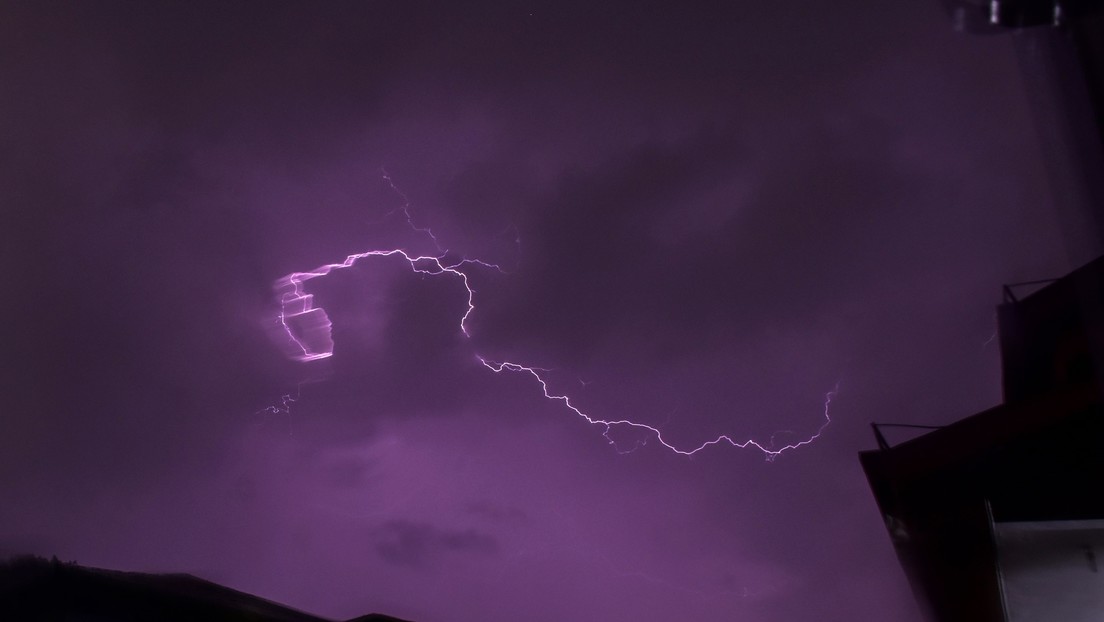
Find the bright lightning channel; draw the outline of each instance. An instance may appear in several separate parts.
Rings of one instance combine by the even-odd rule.
[[[804,440],[775,449],[772,442],[766,446],[752,439],[738,441],[727,435],[721,435],[714,439],[705,442],[691,449],[680,448],[664,439],[660,429],[646,424],[626,419],[614,420],[607,420],[590,416],[573,404],[569,396],[550,392],[547,382],[540,374],[538,369],[511,362],[494,362],[477,355],[478,360],[487,368],[496,373],[507,371],[529,374],[536,379],[546,399],[561,402],[566,408],[592,425],[604,427],[603,436],[616,448],[618,443],[608,435],[615,427],[622,426],[648,431],[660,444],[675,453],[686,456],[691,456],[708,447],[725,443],[741,449],[753,447],[761,451],[768,460],[772,460],[784,452],[804,446],[814,442],[831,422],[830,415],[830,404],[838,392],[838,385],[826,394],[823,406],[824,421],[815,433]]]
[[[333,355],[332,342],[328,340],[332,324],[322,308],[314,305],[313,296],[305,291],[304,285],[307,281],[327,275],[334,271],[353,267],[359,260],[370,257],[401,257],[406,260],[412,271],[420,274],[435,276],[450,274],[460,279],[467,293],[466,310],[460,319],[459,326],[464,335],[470,338],[467,321],[474,309],[474,291],[470,285],[468,275],[459,268],[468,265],[476,265],[501,271],[499,266],[479,260],[463,259],[456,263],[444,263],[444,255],[413,255],[402,249],[374,250],[348,255],[342,262],[327,264],[306,272],[294,272],[276,281],[275,288],[280,293],[279,298],[281,308],[277,320],[298,352],[294,357],[301,361],[310,361],[329,357]],[[327,347],[321,348],[296,335],[292,323],[300,322],[309,317],[311,333],[325,332]]]
[[[277,322],[293,347],[295,359],[305,362],[333,356],[332,325],[323,308],[315,305],[305,286],[307,282],[356,265],[360,260],[375,257],[401,257],[415,273],[432,276],[452,276],[462,283],[466,292],[466,307],[459,320],[459,327],[464,336],[470,339],[467,323],[475,308],[475,291],[464,268],[473,266],[505,272],[499,265],[475,259],[465,259],[452,263],[445,260],[447,254],[430,228],[415,226],[406,196],[393,183],[385,170],[382,178],[403,200],[402,206],[394,211],[402,211],[410,229],[428,236],[441,255],[417,255],[400,248],[366,251],[348,255],[340,262],[325,264],[312,270],[291,273],[277,280],[274,285],[280,306]],[[558,402],[591,425],[603,428],[603,436],[616,450],[621,451],[610,434],[615,428],[624,427],[644,431],[669,450],[682,456],[691,456],[711,446],[727,444],[738,449],[755,448],[770,462],[781,454],[814,443],[831,423],[830,406],[839,389],[838,384],[826,394],[823,404],[823,421],[814,433],[803,440],[778,447],[774,447],[774,436],[767,445],[750,438],[740,441],[724,434],[691,448],[677,446],[666,440],[659,428],[629,419],[605,419],[589,415],[574,404],[569,395],[552,392],[545,377],[540,374],[549,370],[508,361],[492,361],[476,353],[477,360],[486,368],[495,373],[512,372],[529,375],[536,380],[545,399]],[[258,412],[289,413],[292,404],[300,398],[298,391],[296,396],[284,395],[279,403]]]

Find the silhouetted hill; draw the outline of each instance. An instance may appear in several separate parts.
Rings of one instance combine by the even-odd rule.
[[[331,621],[186,574],[155,574],[117,571],[79,566],[30,556],[14,558],[0,565],[0,620],[18,622],[321,622]],[[403,622],[396,618],[375,614],[357,617],[354,622]]]

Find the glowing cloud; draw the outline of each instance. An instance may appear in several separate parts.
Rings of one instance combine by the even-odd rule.
[[[406,198],[394,185],[385,172],[383,178],[405,202],[397,211],[403,211],[407,224],[411,229],[428,237],[442,254],[438,255],[416,255],[400,248],[371,250],[348,255],[341,262],[326,264],[309,271],[291,273],[277,280],[274,285],[279,305],[277,323],[291,347],[291,355],[299,361],[308,362],[333,356],[334,346],[331,332],[332,324],[324,309],[315,305],[312,295],[306,292],[305,285],[309,281],[355,265],[361,260],[370,258],[397,257],[406,261],[411,271],[423,275],[456,278],[463,284],[466,292],[466,307],[458,322],[459,330],[470,339],[467,323],[475,308],[475,293],[470,284],[466,269],[476,267],[504,272],[497,264],[471,259],[450,263],[445,260],[447,254],[429,228],[415,226]],[[775,448],[773,436],[766,444],[751,439],[737,440],[727,435],[721,435],[693,447],[680,448],[668,442],[658,428],[630,419],[607,419],[588,415],[573,404],[569,396],[550,392],[547,379],[540,373],[547,370],[508,361],[491,361],[476,353],[483,366],[494,373],[513,372],[529,375],[536,380],[545,399],[559,402],[568,410],[592,425],[602,428],[604,437],[619,451],[617,443],[609,434],[616,428],[630,428],[647,434],[668,450],[680,455],[690,456],[711,446],[725,444],[741,449],[752,448],[759,450],[769,461],[783,453],[809,444],[817,439],[831,422],[829,407],[838,390],[838,385],[826,394],[823,405],[823,420],[815,432],[803,440]],[[281,404],[264,409],[288,413],[293,399],[283,396]],[[637,442],[629,452],[644,444]]]

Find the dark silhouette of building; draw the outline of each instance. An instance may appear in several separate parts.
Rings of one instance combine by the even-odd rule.
[[[1059,280],[1006,286],[998,314],[1004,404],[891,447],[882,424],[873,424],[879,450],[861,452],[859,457],[901,563],[927,618],[940,622],[1104,621],[1104,363],[1104,258],[1099,258]],[[1102,0],[942,0],[956,28],[968,32],[1011,37],[1018,57],[1067,247],[1076,258],[1098,255],[1104,241],[1104,12]]]
[[[1097,621],[1104,619],[1104,454],[1104,404],[1099,366],[1104,344],[1104,256],[1022,298],[1014,285],[1005,287],[1005,299],[998,309],[1005,403],[891,447],[882,424],[873,425],[879,449],[860,453],[859,457],[901,563],[923,608],[931,620],[980,622]]]
[[[186,574],[153,574],[107,570],[27,556],[14,558],[0,565],[0,620],[18,622],[325,622],[330,621]],[[348,622],[404,622],[396,618],[371,613]]]

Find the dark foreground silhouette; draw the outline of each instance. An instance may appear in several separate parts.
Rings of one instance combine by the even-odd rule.
[[[332,622],[327,619],[312,615],[186,574],[154,574],[118,571],[87,567],[25,555],[0,563],[0,620],[15,622],[153,622]],[[404,622],[396,618],[378,614],[368,614],[347,622]]]

